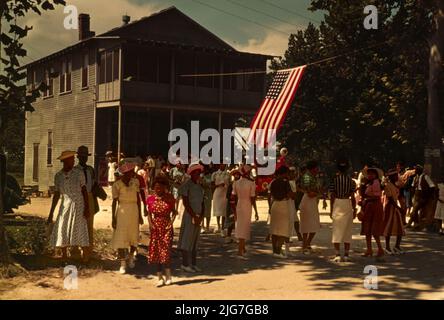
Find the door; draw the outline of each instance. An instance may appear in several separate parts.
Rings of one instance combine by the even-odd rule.
[[[34,182],[38,182],[39,172],[39,144],[37,143],[35,143],[33,147],[33,180]]]

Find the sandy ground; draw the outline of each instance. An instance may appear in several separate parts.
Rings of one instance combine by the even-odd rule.
[[[271,254],[271,244],[264,241],[267,230],[267,205],[265,201],[259,201],[260,221],[253,223],[252,229],[253,239],[249,246],[250,257],[246,262],[235,258],[236,244],[224,244],[220,235],[212,234],[202,235],[200,246],[199,266],[204,270],[199,274],[186,274],[179,270],[180,263],[179,254],[173,253],[173,285],[169,287],[155,288],[156,279],[154,267],[147,264],[145,256],[145,247],[141,247],[136,267],[130,274],[123,275],[117,274],[118,262],[113,260],[102,261],[99,266],[86,268],[78,266],[78,290],[64,290],[63,267],[47,267],[31,271],[27,275],[8,280],[0,280],[0,299],[190,299],[194,300],[211,299],[444,299],[444,238],[437,235],[424,233],[408,233],[403,247],[409,252],[405,255],[386,257],[385,262],[377,262],[371,258],[364,258],[360,256],[365,246],[364,239],[359,235],[360,225],[356,220],[352,257],[354,262],[337,264],[331,261],[333,253],[331,246],[331,220],[324,209],[321,216],[322,228],[314,241],[315,253],[307,257],[300,252],[300,245],[295,238],[292,247],[292,257],[285,260],[273,258]],[[50,199],[33,199],[31,204],[21,208],[20,212],[47,216],[50,204]],[[364,268],[368,265],[375,265],[378,271],[378,290],[369,290],[364,288]],[[96,215],[95,227],[101,229],[110,228],[110,200],[102,203],[101,212]],[[216,223],[213,217],[212,226]]]

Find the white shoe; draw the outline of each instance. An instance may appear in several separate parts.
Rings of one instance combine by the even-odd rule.
[[[285,259],[288,257],[283,254],[278,254],[274,253],[273,256],[273,257],[281,259]]]
[[[119,271],[120,274],[126,274],[126,261],[122,261],[121,264]]]
[[[196,273],[195,269],[191,268],[193,267],[187,266],[182,265],[181,268],[183,271],[191,273]]]
[[[393,248],[394,255],[395,254],[399,255],[406,254],[404,253],[406,252],[401,249],[399,249],[395,247],[396,248]]]
[[[332,260],[333,262],[338,263],[342,262],[342,257],[339,255],[335,256]]]
[[[166,284],[165,283],[165,282],[163,278],[161,278],[161,280],[160,278],[156,284],[156,287],[161,287]]]
[[[394,252],[390,250],[387,250],[385,247],[383,250],[386,255],[394,255]]]
[[[195,265],[194,264],[191,268],[197,272],[202,272],[202,269]]]
[[[343,262],[350,262],[353,260],[348,256],[344,256],[343,258]]]
[[[135,266],[134,257],[130,256],[128,259],[128,267],[131,269],[135,268]]]
[[[165,285],[168,286],[172,284],[172,279],[168,279],[165,281]]]

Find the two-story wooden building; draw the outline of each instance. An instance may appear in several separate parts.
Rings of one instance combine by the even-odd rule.
[[[25,185],[38,185],[41,191],[47,190],[53,183],[54,174],[62,167],[56,159],[63,149],[75,149],[82,144],[88,146],[93,154],[91,162],[97,165],[107,150],[131,156],[154,154],[168,155],[168,132],[175,127],[189,130],[191,120],[199,120],[201,130],[207,128],[233,128],[235,120],[244,115],[253,115],[259,107],[265,92],[264,74],[250,74],[226,76],[182,77],[188,74],[215,74],[236,72],[265,71],[270,56],[239,52],[174,7],[172,7],[129,24],[129,17],[124,16],[123,25],[100,35],[95,35],[89,28],[89,15],[79,14],[79,42],[27,65],[28,86],[34,88],[44,81],[49,89],[34,103],[35,111],[26,115],[25,160]]]

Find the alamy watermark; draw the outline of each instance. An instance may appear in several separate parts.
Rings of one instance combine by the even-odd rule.
[[[376,266],[372,265],[366,265],[364,269],[364,274],[368,274],[364,279],[364,288],[368,290],[377,290],[378,288],[378,270]]]
[[[229,164],[257,164],[257,175],[270,175],[274,173],[276,168],[276,129],[264,130],[258,129],[253,133],[249,128],[233,129],[224,129],[221,136],[218,130],[212,128],[206,129],[200,132],[199,127],[199,121],[191,121],[191,136],[189,136],[186,130],[179,128],[174,129],[170,131],[168,138],[169,142],[175,142],[171,146],[168,153],[168,159],[170,163],[176,163],[180,161],[183,165],[200,161],[204,164],[218,164],[222,163]],[[207,143],[200,149],[201,142]]]
[[[76,266],[72,265],[69,265],[64,268],[64,289],[67,290],[77,290],[78,288],[78,271]]]
[[[372,5],[367,5],[364,9],[364,14],[368,15],[364,19],[363,23],[364,27],[366,30],[370,30],[374,29],[374,30],[378,29],[378,9],[376,6]]]

